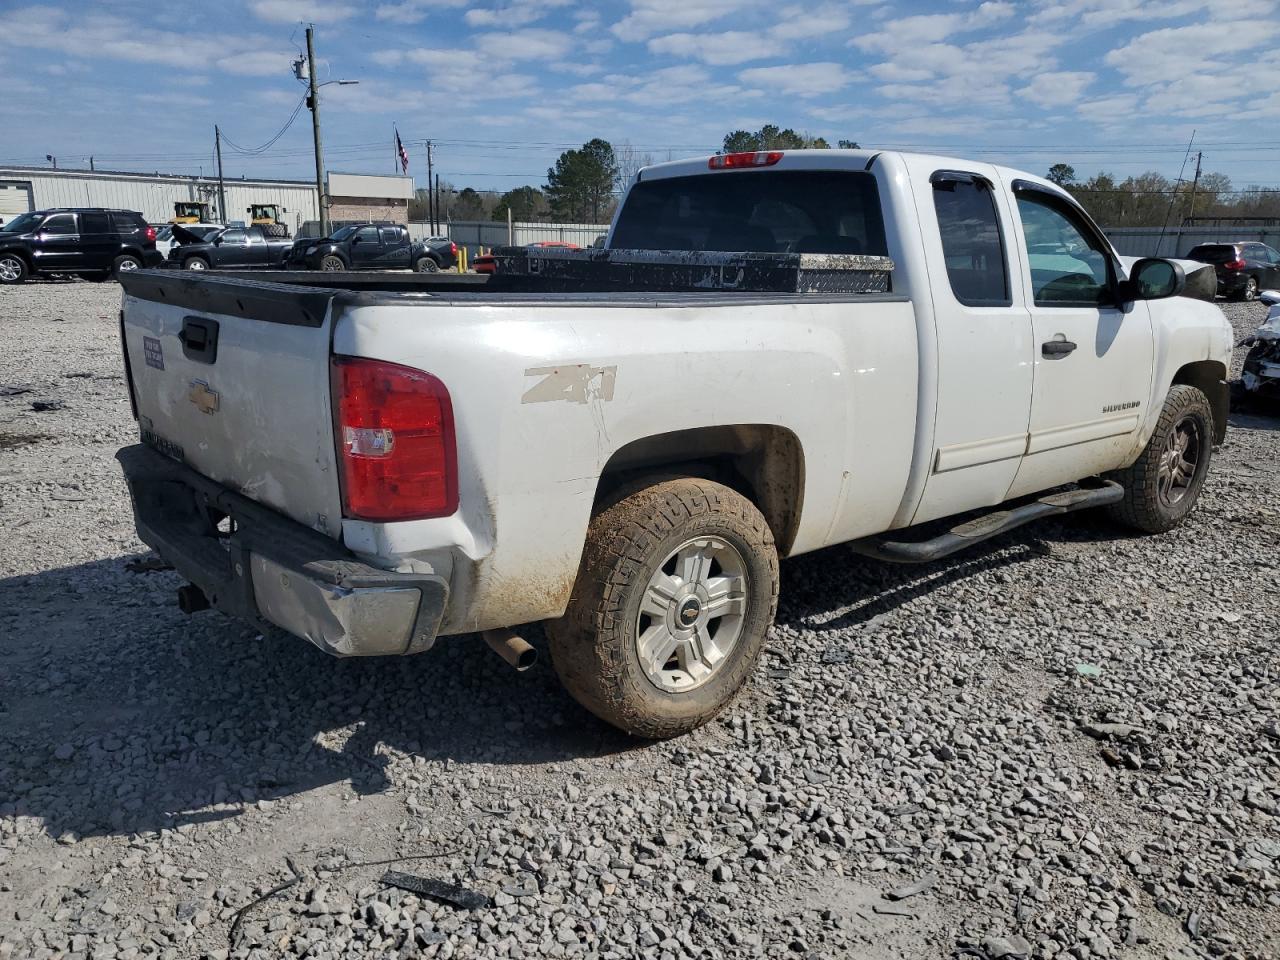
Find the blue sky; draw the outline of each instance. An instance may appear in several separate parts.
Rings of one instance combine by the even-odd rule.
[[[1277,0],[1048,0],[916,3],[845,0],[279,0],[56,2],[0,1],[0,162],[42,163],[52,153],[63,166],[85,166],[91,153],[100,168],[210,173],[214,122],[243,149],[262,145],[285,125],[303,92],[289,65],[303,45],[302,20],[315,23],[321,79],[358,79],[359,85],[324,88],[322,99],[327,166],[338,171],[385,173],[392,171],[391,125],[398,123],[416,176],[425,181],[424,138],[437,141],[436,170],[456,185],[492,190],[539,182],[560,151],[597,135],[657,160],[711,152],[727,131],[773,123],[869,146],[919,148],[995,160],[1041,173],[1060,159],[1085,175],[1104,168],[1123,177],[1153,169],[1175,178],[1193,128],[1207,170],[1224,172],[1238,188],[1252,182],[1280,188],[1280,19]],[[309,117],[304,109],[272,148],[254,157],[224,149],[227,175],[312,176]]]

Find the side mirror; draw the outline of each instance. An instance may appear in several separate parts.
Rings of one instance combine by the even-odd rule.
[[[1159,258],[1144,258],[1136,261],[1131,268],[1129,279],[1122,283],[1122,297],[1125,301],[1161,299],[1180,295],[1186,286],[1186,276],[1181,266],[1170,260]]]
[[[1280,303],[1280,290],[1270,289],[1259,292],[1259,301],[1268,306],[1275,306]]]
[[[213,240],[213,245],[221,245],[225,239],[220,235]]]
[[[354,236],[351,241],[352,245],[358,244],[362,242],[362,238],[359,236]]]

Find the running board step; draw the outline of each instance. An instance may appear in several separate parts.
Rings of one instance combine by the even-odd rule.
[[[1046,516],[1058,515],[1119,502],[1124,496],[1123,488],[1113,481],[1101,481],[1101,485],[1071,490],[1048,495],[1018,507],[1000,510],[975,518],[929,540],[918,542],[902,542],[870,538],[852,542],[850,546],[859,554],[884,561],[900,563],[923,563],[941,558]]]

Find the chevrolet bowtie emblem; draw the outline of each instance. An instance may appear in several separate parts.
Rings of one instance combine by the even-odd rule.
[[[211,389],[205,381],[196,380],[191,382],[191,387],[188,394],[188,399],[203,413],[211,415],[219,410],[220,396],[218,392]]]

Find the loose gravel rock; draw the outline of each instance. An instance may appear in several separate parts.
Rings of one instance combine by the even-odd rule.
[[[408,660],[332,661],[297,639],[259,633],[213,612],[185,618],[173,603],[178,580],[138,544],[113,452],[136,436],[118,360],[116,285],[35,282],[0,292],[0,383],[31,387],[0,404],[0,960],[52,957],[749,957],[1274,957],[1280,954],[1280,542],[1280,422],[1258,412],[1236,415],[1193,519],[1168,536],[1136,537],[1090,515],[1047,521],[923,569],[876,565],[838,547],[785,563],[781,610],[757,679],[721,721],[673,743],[638,744],[601,725],[566,698],[547,667],[516,675],[471,636],[443,640],[432,653]],[[493,905],[471,910],[379,883],[389,868],[491,896]],[[1241,337],[1263,316],[1257,305],[1226,305]],[[37,413],[32,400],[63,403]]]

